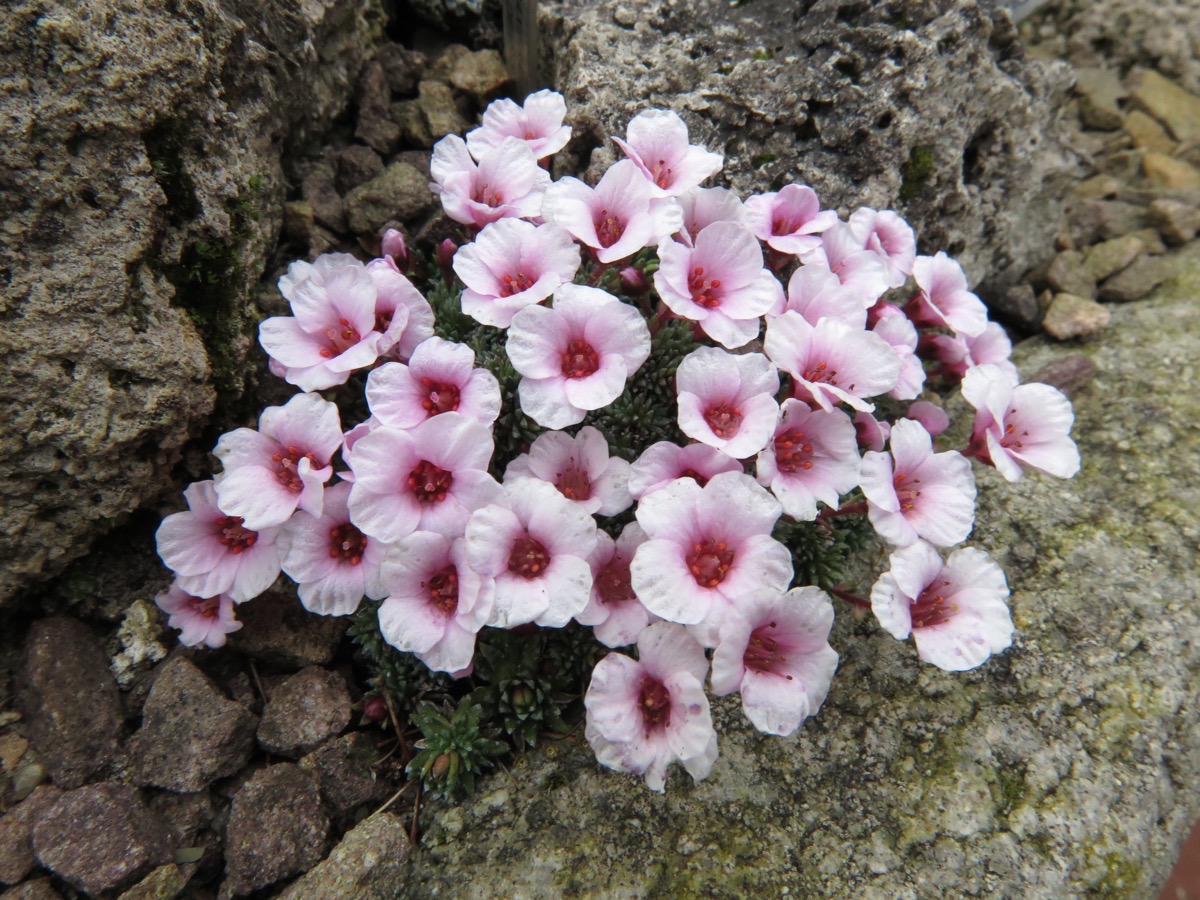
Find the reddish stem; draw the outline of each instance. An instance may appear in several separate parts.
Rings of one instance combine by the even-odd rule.
[[[864,609],[871,609],[871,602],[856,594],[843,588],[834,586],[828,589],[829,593],[857,607]]]
[[[827,519],[841,516],[862,514],[867,512],[867,505],[866,501],[860,501],[845,505],[837,509],[823,509],[819,514],[819,519]]]

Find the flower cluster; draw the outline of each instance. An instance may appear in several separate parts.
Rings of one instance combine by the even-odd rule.
[[[238,625],[232,611],[270,586],[281,571],[297,584],[300,602],[317,615],[348,615],[370,597],[385,641],[452,677],[471,673],[480,630],[585,625],[612,651],[596,665],[585,700],[587,738],[604,766],[640,775],[658,791],[673,760],[703,779],[718,756],[707,694],[739,694],[747,719],[763,732],[789,736],[823,705],[839,657],[829,644],[834,596],[871,608],[884,629],[901,640],[912,636],[921,659],[948,670],[972,669],[1011,643],[1005,574],[982,551],[957,546],[973,531],[976,490],[971,458],[1015,481],[1028,469],[1068,478],[1079,468],[1069,401],[1048,385],[1019,384],[1007,339],[948,255],[918,256],[913,231],[895,212],[859,209],[845,222],[803,184],[749,197],[701,184],[720,170],[723,158],[691,143],[685,123],[673,111],[643,111],[615,141],[624,155],[592,186],[570,176],[552,180],[544,162],[571,137],[561,96],[542,90],[523,104],[497,100],[468,138],[446,137],[434,148],[431,186],[468,241],[440,253],[460,313],[504,352],[503,366],[484,367],[471,345],[438,337],[433,306],[406,275],[409,254],[399,233],[384,235],[385,256],[365,264],[344,253],[292,264],[279,284],[293,315],[264,320],[259,335],[274,372],[303,391],[217,443],[221,474],[186,489],[188,511],[166,517],[158,532],[158,551],[177,579],[158,601],[185,643],[219,646]],[[848,517],[864,517],[893,554],[865,600],[843,584],[798,584],[787,523],[832,534]],[[673,369],[675,431],[651,431],[628,460],[611,452],[605,417],[652,358],[655,337],[670,326],[691,330],[695,346]],[[968,444],[957,450],[934,445],[950,423],[933,388],[958,386],[977,414]],[[338,404],[317,394],[353,379],[364,391],[369,417],[347,428]],[[505,397],[537,428],[518,454],[500,456],[496,422],[512,420]]]

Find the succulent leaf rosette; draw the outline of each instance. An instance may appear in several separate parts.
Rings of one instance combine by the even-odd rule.
[[[412,697],[413,720],[430,730],[416,774],[453,786],[470,780],[503,748],[480,731],[493,714],[520,746],[535,741],[540,727],[560,728],[570,672],[580,677],[586,736],[601,763],[663,791],[671,762],[702,780],[719,755],[708,697],[738,693],[750,724],[768,734],[791,735],[822,707],[839,660],[829,641],[835,598],[873,611],[884,631],[914,642],[919,658],[949,671],[973,668],[1010,646],[1013,628],[1002,569],[977,548],[956,548],[973,530],[976,493],[973,464],[991,465],[1012,482],[1027,470],[1068,478],[1080,468],[1069,401],[1051,386],[1020,384],[1006,338],[948,255],[919,256],[914,232],[896,212],[862,208],[844,222],[804,184],[747,197],[703,183],[721,171],[722,156],[690,143],[686,123],[671,110],[646,110],[615,140],[623,156],[594,183],[549,175],[549,159],[571,136],[562,97],[544,90],[525,101],[497,100],[466,139],[449,135],[434,147],[431,185],[462,239],[413,249],[396,230],[384,235],[379,260],[332,253],[291,265],[279,283],[293,314],[264,320],[259,334],[273,371],[301,392],[216,445],[223,471],[187,490],[188,509],[162,521],[157,548],[177,580],[158,600],[185,643],[219,646],[238,625],[234,612],[284,573],[298,586],[298,601],[316,615],[355,615],[381,658],[390,647],[430,669],[431,683],[476,685],[450,719]],[[872,531],[891,549],[889,566],[866,591],[841,582],[844,562]],[[977,413],[966,447],[938,446],[949,423],[940,397],[958,386]],[[558,628],[593,635],[553,646],[544,636]]]

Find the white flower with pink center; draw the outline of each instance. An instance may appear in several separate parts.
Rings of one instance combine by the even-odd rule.
[[[887,264],[878,254],[862,246],[847,224],[839,222],[822,234],[820,246],[807,255],[804,260],[805,264],[823,266],[836,275],[845,287],[858,295],[864,308],[869,309],[890,287],[891,278]]]
[[[919,396],[923,388],[926,376],[922,360],[916,353],[919,341],[916,327],[903,314],[897,315],[886,315],[879,319],[873,327],[872,332],[886,341],[892,349],[899,362],[899,372],[896,384],[887,394],[895,400],[912,400]]]
[[[828,596],[816,587],[800,587],[782,594],[763,592],[749,598],[727,617],[721,628],[712,663],[712,690],[717,697],[740,691],[744,712],[757,729],[765,733],[788,737],[809,717],[816,714],[826,698],[839,658],[827,640],[835,615]]]
[[[379,609],[380,629],[386,641],[401,651],[413,653],[431,669],[455,674],[471,667],[478,632],[488,621],[494,600],[494,584],[491,578],[479,575],[467,563],[466,540],[429,532],[416,532],[390,548],[383,564],[382,578],[387,597]]]
[[[367,378],[366,399],[374,419],[380,424],[401,429],[413,427],[430,418],[447,412],[456,412],[489,426],[496,420],[501,408],[500,388],[495,376],[485,369],[474,367],[475,352],[467,345],[449,342],[437,337],[430,337],[414,350],[408,364],[389,363],[373,370]]]
[[[976,410],[970,449],[977,458],[994,466],[1004,478],[1013,483],[1021,479],[1023,466],[1059,478],[1070,478],[1080,470],[1079,450],[1069,434],[1075,418],[1071,403],[1061,391],[1048,385],[1037,383],[1014,385],[1004,371],[993,365],[981,365],[968,370],[962,384],[962,395]]]
[[[440,198],[446,215],[457,222],[481,227],[505,217],[533,218],[539,215],[550,176],[538,163],[526,142],[517,138],[506,138],[495,147],[484,152],[476,164],[462,138],[456,135],[448,135],[434,145],[430,169],[433,181],[429,186]]]
[[[366,267],[376,287],[375,330],[383,335],[378,345],[380,356],[388,355],[406,360],[419,344],[434,334],[434,314],[431,306],[399,269],[391,256],[370,261]]]
[[[279,553],[276,546],[277,526],[254,531],[245,527],[241,518],[224,513],[218,506],[218,499],[213,482],[209,480],[191,484],[183,491],[189,510],[166,516],[156,532],[157,551],[164,564],[176,574],[176,586],[195,597],[210,598],[226,593],[236,602],[244,602],[257,596],[271,586],[280,573]]]
[[[703,489],[691,479],[680,479],[644,497],[637,507],[637,520],[650,538],[637,549],[631,568],[632,585],[637,596],[651,612],[666,620],[696,627],[696,637],[710,647],[715,645],[717,632],[728,610],[758,590],[784,591],[788,588],[793,572],[790,550],[770,536],[782,512],[781,503],[745,473],[724,473],[714,476]]]
[[[795,397],[806,401],[810,400],[826,411],[843,402],[857,410],[870,411],[874,408],[866,399],[888,392],[896,385],[900,370],[900,360],[887,342],[876,334],[858,329],[842,321],[828,317],[823,318],[814,326],[797,312],[788,311],[768,322],[764,344],[765,353],[775,364],[793,377]]]
[[[461,298],[462,311],[484,325],[506,328],[519,310],[544,300],[563,284],[571,282],[580,266],[580,250],[566,231],[552,224],[537,225],[518,219],[505,219],[484,227],[474,242],[461,247],[454,257],[453,268],[465,285]]]
[[[983,332],[974,338],[960,334],[949,335],[941,334],[930,336],[929,341],[939,365],[937,372],[952,383],[958,383],[971,367],[990,364],[999,367],[1013,385],[1021,383],[1018,370],[1011,360],[1012,344],[1003,327],[996,322],[989,322]]]
[[[963,671],[976,668],[993,655],[1010,647],[1014,628],[1006,601],[1009,592],[1003,570],[983,552],[972,548],[959,548],[944,563],[935,549],[922,541],[891,553],[889,570],[878,579],[871,592],[871,608],[884,629],[901,641],[913,636],[920,659],[948,671]]]
[[[587,712],[585,734],[600,764],[610,769],[644,776],[649,789],[664,792],[667,766],[679,761],[696,781],[707,777],[718,755],[717,739],[703,685],[709,666],[703,649],[681,626],[659,621],[645,629],[637,639],[638,661],[619,653],[610,653],[596,666],[584,701]]]
[[[466,142],[469,151],[477,159],[481,159],[489,150],[499,146],[507,138],[515,138],[525,142],[536,159],[541,160],[562,149],[570,139],[572,128],[563,124],[567,107],[562,95],[546,88],[529,95],[521,106],[507,97],[492,101],[483,112],[480,126],[467,133]]]
[[[905,310],[916,324],[948,328],[957,333],[972,337],[982,334],[988,324],[986,308],[978,297],[968,289],[968,282],[960,265],[942,251],[932,257],[918,256],[913,265],[913,277],[921,290]]]
[[[688,246],[694,246],[696,238],[703,229],[716,222],[731,222],[749,228],[742,201],[734,192],[726,188],[701,188],[697,187],[677,197],[683,216],[683,226],[675,237]]]
[[[306,609],[319,615],[343,616],[353,613],[358,607],[364,595],[376,600],[385,596],[380,581],[380,566],[388,545],[365,535],[351,522],[347,506],[352,484],[343,482],[328,488],[323,512],[318,516],[299,511],[281,530],[278,541],[282,557],[282,571],[297,583],[299,599]]]
[[[660,265],[653,277],[655,287],[663,301],[676,315],[697,322],[705,333],[729,349],[740,347],[757,337],[760,326],[759,317],[783,304],[783,289],[775,276],[764,267],[760,244],[748,230],[735,222],[717,222],[701,230],[692,248],[670,238],[658,247]]]
[[[756,237],[778,252],[798,256],[809,253],[821,246],[821,234],[837,224],[837,212],[830,210],[821,211],[818,196],[809,186],[788,184],[779,191],[754,195],[746,199],[745,206],[747,221]]]
[[[561,178],[547,189],[542,207],[542,215],[545,221],[562,227],[578,241],[591,248],[600,263],[613,263],[626,258],[646,247],[656,245],[682,228],[682,214],[677,201],[662,197],[631,160],[622,160],[610,167],[594,189],[572,176]]]
[[[714,475],[724,472],[743,472],[743,464],[714,447],[701,443],[692,444],[682,447],[668,441],[661,441],[650,446],[632,463],[629,476],[629,490],[634,500],[640,500],[648,494],[665,486],[678,478],[690,478],[703,488]]]
[[[234,617],[234,601],[226,594],[205,598],[195,596],[183,590],[175,583],[155,597],[155,604],[168,615],[167,627],[180,630],[179,640],[183,645],[191,647],[202,645],[212,648],[225,646],[227,635],[244,627]]]
[[[561,432],[547,432],[536,437],[527,454],[522,454],[511,462],[505,472],[505,483],[521,478],[536,478],[551,484],[567,499],[577,504],[590,515],[613,516],[629,508],[633,501],[628,489],[630,463],[618,457],[610,457],[607,442],[602,433],[592,426],[584,426],[575,437]]]
[[[603,531],[597,531],[598,545],[589,558],[593,577],[593,585],[588,604],[575,618],[581,624],[592,627],[596,638],[607,647],[616,648],[634,643],[646,626],[657,619],[640,602],[632,588],[630,566],[637,549],[647,538],[640,526],[635,522],[627,525],[616,542]]]
[[[514,315],[505,347],[515,370],[523,376],[517,389],[523,411],[544,428],[560,429],[581,422],[589,411],[607,406],[622,394],[627,379],[635,373],[650,355],[651,341],[648,327],[638,309],[597,288],[567,284],[555,291],[553,307],[529,306]]]
[[[858,485],[860,461],[854,424],[842,410],[815,410],[795,399],[787,399],[782,406],[782,414],[773,438],[757,458],[756,470],[758,482],[769,488],[779,500],[785,513],[798,520],[812,521],[816,518],[818,501],[836,509],[841,494],[847,493]]]
[[[787,310],[793,310],[803,316],[806,321],[815,326],[821,318],[830,317],[840,320],[859,330],[865,328],[867,320],[867,310],[863,307],[859,293],[844,287],[838,277],[820,264],[799,266],[789,279],[785,307],[771,313],[776,316]]]
[[[242,518],[246,528],[257,530],[282,524],[298,509],[317,516],[321,514],[325,484],[333,473],[330,461],[343,442],[338,408],[315,393],[297,394],[282,407],[268,407],[259,418],[259,430],[240,428],[221,436],[214,451],[225,471],[216,478],[215,488],[220,506],[225,513]]]
[[[862,207],[852,213],[848,221],[849,230],[863,247],[877,254],[885,264],[888,270],[890,287],[901,287],[912,272],[916,254],[916,239],[913,230],[903,218],[891,210],[877,211],[868,207]]]
[[[774,396],[779,388],[778,373],[769,360],[760,353],[731,354],[717,348],[702,347],[688,354],[681,362],[676,373],[679,426],[686,435],[718,449],[734,459],[744,459],[754,455],[765,446],[773,431],[779,408]]]
[[[616,143],[658,193],[664,196],[678,196],[696,187],[703,181],[720,170],[723,164],[723,156],[689,143],[687,124],[674,111],[653,109],[640,113],[629,122],[625,141],[614,137]]]
[[[889,434],[890,453],[869,451],[863,455],[859,484],[868,504],[868,518],[878,534],[891,545],[903,547],[922,539],[945,548],[965,540],[974,526],[976,486],[969,460],[957,451],[934,453],[930,435],[919,422],[911,419],[900,419],[893,424]]]
[[[368,536],[390,544],[418,530],[433,531],[452,536],[461,534],[472,512],[503,495],[499,486],[486,471],[494,448],[490,428],[459,413],[449,412],[431,418],[407,430],[380,427],[356,441],[350,463],[355,477],[348,502],[352,522]]]
[[[564,497],[553,486],[539,479],[518,479],[503,486],[508,498],[476,510],[466,527],[467,558],[473,571],[495,580],[495,605],[487,624],[507,629],[532,622],[547,627],[562,627],[587,606],[592,585],[591,569],[587,560],[596,547],[597,531],[594,520],[577,504]]]
[[[288,381],[306,391],[322,390],[345,382],[353,371],[373,364],[378,357],[384,336],[375,328],[377,292],[372,276],[361,262],[346,253],[320,256],[313,264],[294,262],[279,282],[280,291],[288,299],[293,315],[267,318],[259,325],[259,342],[275,364],[273,369]]]

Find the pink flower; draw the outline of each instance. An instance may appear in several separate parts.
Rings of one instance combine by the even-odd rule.
[[[654,109],[641,112],[628,123],[626,141],[616,137],[612,138],[661,196],[678,196],[696,187],[707,178],[719,171],[723,163],[722,156],[690,144],[686,123],[673,111]]]
[[[865,450],[882,451],[885,445],[892,425],[886,421],[877,419],[868,411],[857,411],[853,417],[857,442],[860,449]]]
[[[898,214],[891,210],[877,211],[868,207],[861,207],[849,217],[848,226],[855,239],[865,248],[877,254],[887,266],[889,277],[889,287],[899,287],[903,285],[911,273],[916,255],[916,240],[913,230]]]
[[[871,590],[872,609],[883,628],[899,640],[913,636],[920,659],[948,671],[965,671],[979,666],[991,655],[1005,650],[1011,644],[1013,625],[1005,599],[1009,594],[1004,572],[984,552],[971,548],[961,548],[952,553],[944,564],[935,549],[922,541],[891,553],[890,570],[882,575]]]
[[[338,408],[315,393],[296,394],[283,407],[269,407],[260,415],[258,432],[244,427],[222,435],[214,451],[225,471],[216,478],[215,488],[219,504],[226,514],[240,517],[247,529],[256,530],[283,524],[298,508],[317,517],[321,514],[324,486],[334,472],[329,461],[343,443]]]
[[[585,735],[602,766],[615,770],[645,776],[646,786],[655,791],[664,792],[667,766],[678,760],[696,781],[707,777],[718,755],[717,740],[703,683],[709,666],[702,647],[680,626],[661,622],[649,626],[637,639],[639,660],[611,652],[596,666],[584,701],[587,712]]]
[[[462,138],[456,135],[449,135],[434,145],[430,168],[433,181],[429,187],[441,197],[443,209],[450,218],[460,223],[482,227],[504,217],[532,218],[539,215],[545,190],[550,182],[550,175],[539,166],[528,145],[523,140],[509,137],[482,154],[477,165]]]
[[[841,494],[847,493],[859,484],[859,459],[855,428],[849,417],[840,410],[817,411],[794,399],[787,399],[782,406],[782,416],[771,441],[757,456],[757,482],[768,487],[779,500],[785,513],[798,520],[815,520],[817,513],[817,502],[836,508]]]
[[[838,663],[838,655],[829,644],[828,637],[835,616],[828,595],[815,587],[801,587],[782,594],[764,592],[747,599],[723,623],[713,657],[712,690],[719,697],[740,690],[744,712],[758,731],[788,737],[810,716],[817,714],[825,698]]]
[[[751,229],[758,238],[776,251],[797,256],[808,253],[820,247],[821,241],[819,235],[837,223],[837,212],[830,210],[821,211],[817,194],[809,186],[788,184],[778,192],[770,192],[749,197],[745,202],[746,217]]]
[[[359,439],[379,428],[382,424],[372,415],[366,421],[355,426],[343,434],[343,445],[341,451],[341,457],[344,464],[348,466],[353,466],[352,459],[353,449]],[[343,481],[352,483],[354,479],[354,473],[352,469],[339,471],[337,476]]]
[[[501,497],[500,487],[486,471],[494,446],[489,428],[459,413],[449,412],[433,417],[406,431],[381,426],[356,442],[351,463],[355,481],[348,500],[352,522],[367,535],[390,544],[417,530],[434,531],[451,536],[461,534],[472,511]]]
[[[705,333],[728,348],[740,347],[757,337],[760,326],[759,317],[784,303],[782,287],[773,274],[763,267],[761,250],[755,237],[741,225],[731,222],[717,222],[705,228],[696,238],[694,249],[669,238],[660,244],[658,250],[660,265],[653,277],[655,287],[663,301],[676,315],[698,322]]]
[[[410,428],[439,414],[457,412],[490,427],[497,417],[501,406],[500,388],[495,376],[485,369],[474,367],[475,352],[466,345],[449,342],[437,337],[430,337],[414,350],[408,364],[389,363],[373,370],[367,378],[366,399],[373,416],[380,424],[396,428]]]
[[[293,316],[267,318],[259,326],[259,341],[288,382],[306,391],[322,390],[345,382],[352,371],[371,365],[378,359],[383,335],[375,329],[377,290],[371,275],[360,261],[345,253],[320,256],[313,264],[294,261],[279,282],[280,290],[289,302]]]
[[[795,310],[814,327],[822,317],[831,317],[844,322],[858,330],[865,328],[868,315],[857,293],[845,287],[835,275],[822,265],[799,266],[789,280],[785,307],[772,313],[779,316],[784,310]]]
[[[390,263],[394,270],[404,275],[407,270],[409,259],[407,244],[404,234],[395,228],[388,228],[381,239],[381,254],[385,262]]]
[[[665,486],[678,478],[690,478],[702,487],[716,474],[730,471],[743,472],[743,467],[741,463],[714,447],[701,443],[692,444],[682,447],[667,441],[661,441],[649,446],[631,466],[629,478],[629,490],[634,500],[640,500],[648,494]]]
[[[765,353],[778,366],[795,378],[794,392],[797,398],[811,401],[827,411],[843,401],[858,411],[870,411],[874,407],[865,399],[887,392],[895,386],[900,370],[900,361],[888,343],[877,335],[853,327],[841,321],[826,316],[813,326],[797,312],[788,311],[768,322],[764,344]]]
[[[383,583],[388,596],[379,609],[380,629],[386,641],[401,651],[413,653],[432,670],[453,673],[461,672],[471,666],[478,632],[491,614],[494,598],[494,584],[491,578],[481,576],[468,566],[465,540],[428,532],[416,532],[390,548],[383,565]]]
[[[943,252],[939,252],[933,257],[918,256],[913,265],[913,276],[921,290],[906,310],[915,324],[947,328],[968,336],[979,336],[987,327],[987,312],[981,300],[968,289],[968,283],[960,265]]]
[[[299,586],[298,595],[305,608],[316,614],[339,616],[354,613],[364,595],[377,600],[385,595],[380,582],[380,568],[387,546],[380,541],[367,537],[350,520],[347,503],[352,484],[343,482],[328,488],[324,508],[319,517],[300,511],[282,528],[278,541],[282,556],[282,570]]]
[[[566,113],[565,99],[559,93],[545,89],[529,95],[522,106],[507,98],[498,99],[489,104],[483,113],[480,126],[467,133],[466,143],[471,155],[480,160],[488,150],[499,146],[507,138],[516,138],[525,142],[536,159],[541,160],[562,149],[570,139],[572,129],[563,124]]]
[[[434,316],[431,306],[399,269],[391,257],[371,261],[366,267],[376,287],[375,318],[375,330],[383,334],[378,346],[379,354],[407,359],[418,344],[434,334]]]
[[[216,648],[224,646],[227,634],[239,630],[244,626],[234,618],[234,601],[226,594],[205,598],[194,596],[183,590],[175,583],[155,597],[155,604],[168,615],[167,627],[181,630],[179,641],[186,646],[192,647],[200,645]]]
[[[522,477],[536,478],[551,484],[567,499],[577,504],[590,515],[613,516],[629,508],[633,502],[628,489],[629,463],[618,457],[609,457],[607,442],[601,432],[591,426],[584,426],[575,437],[561,432],[547,432],[536,437],[527,454],[522,454],[510,463],[505,473],[505,483]]]
[[[931,436],[916,420],[900,419],[893,424],[890,433],[890,454],[870,451],[864,454],[861,469],[860,486],[868,504],[868,518],[878,534],[894,546],[908,546],[921,539],[943,547],[961,542],[970,534],[974,521],[976,488],[970,462],[958,451],[933,453]]]
[[[542,207],[542,215],[546,221],[563,228],[581,243],[593,249],[597,260],[602,263],[612,263],[630,256],[639,250],[656,244],[678,231],[682,225],[682,215],[677,201],[658,196],[659,192],[631,160],[622,160],[609,168],[594,189],[575,178],[563,177],[548,188]]]
[[[742,202],[734,192],[725,188],[701,188],[697,187],[677,197],[683,216],[683,226],[675,237],[688,246],[694,246],[696,238],[704,228],[717,222],[731,222],[749,228]]]
[[[463,312],[485,325],[507,328],[518,310],[545,300],[561,285],[573,280],[580,264],[580,251],[566,231],[552,224],[537,225],[517,219],[504,219],[483,228],[475,242],[462,246],[455,255],[453,268],[466,287],[461,296]]]
[[[804,258],[805,265],[824,266],[837,276],[844,286],[856,293],[865,309],[869,309],[889,288],[891,279],[887,263],[874,251],[864,248],[846,223],[838,223],[822,234],[821,245]]]
[[[697,626],[696,636],[708,646],[714,646],[718,629],[728,610],[761,588],[785,592],[793,574],[790,550],[770,536],[782,510],[778,501],[747,475],[733,472],[715,475],[703,489],[691,479],[680,479],[644,497],[637,507],[637,520],[650,538],[638,548],[631,566],[632,585],[639,599],[654,614],[670,621]]]
[[[716,348],[702,347],[688,354],[679,365],[676,374],[679,426],[686,435],[718,449],[737,460],[752,456],[764,447],[772,434],[778,410],[774,395],[779,389],[778,374],[768,359],[759,353],[731,354]]]
[[[946,412],[939,406],[929,401],[921,400],[910,404],[904,414],[904,418],[916,420],[931,436],[935,438],[944,432],[950,425],[950,419]]]
[[[633,643],[650,622],[658,620],[640,602],[632,588],[630,564],[638,546],[645,542],[647,536],[635,521],[627,525],[616,542],[603,531],[597,531],[598,544],[588,560],[592,570],[593,584],[588,604],[575,618],[580,624],[592,626],[597,640],[611,648],[622,647]]]
[[[577,504],[573,503],[544,481],[529,478],[516,480],[503,486],[508,499],[480,508],[471,517],[466,527],[467,559],[475,572],[495,580],[495,603],[488,625],[509,628],[532,622],[548,627],[562,627],[587,606],[593,580],[588,558],[595,548],[597,531],[594,520]]]
[[[600,289],[568,284],[555,291],[553,308],[530,306],[514,315],[506,346],[513,367],[523,376],[517,389],[523,411],[544,428],[562,428],[581,422],[588,412],[611,404],[624,390],[626,380],[636,372],[649,356],[651,344],[649,330],[639,311]]]
[[[198,597],[209,598],[226,593],[236,602],[244,602],[257,596],[271,586],[280,573],[279,554],[276,546],[277,526],[256,531],[245,528],[240,517],[227,515],[218,508],[218,498],[212,481],[201,481],[190,485],[183,491],[189,510],[167,516],[156,531],[157,554],[176,575],[176,583],[181,590]]]
[[[916,355],[918,344],[918,335],[915,327],[904,315],[888,315],[879,319],[873,327],[872,332],[885,340],[891,347],[899,362],[899,375],[895,386],[888,393],[894,400],[911,400],[920,395],[924,385],[926,374],[920,357]]]
[[[1078,472],[1080,464],[1079,450],[1069,434],[1075,418],[1070,402],[1062,392],[1048,385],[1037,383],[1014,385],[1003,371],[994,365],[984,365],[969,369],[962,383],[962,395],[976,410],[970,448],[976,457],[992,465],[1011,483],[1021,479],[1023,466],[1059,478],[1070,478]]]
[[[951,335],[941,334],[929,336],[928,340],[940,365],[938,373],[952,383],[958,383],[969,369],[975,366],[991,364],[1000,368],[1013,385],[1020,384],[1020,378],[1016,367],[1011,360],[1012,344],[1002,326],[994,322],[989,322],[983,332],[975,337],[958,334]]]

